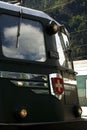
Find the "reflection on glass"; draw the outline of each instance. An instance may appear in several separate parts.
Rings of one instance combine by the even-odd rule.
[[[62,34],[63,38],[66,49],[69,49],[69,42],[67,37],[63,32]]]
[[[57,50],[59,54],[59,59],[60,65],[65,66],[65,57],[63,49],[61,43],[60,39],[58,34],[55,35],[56,41]]]
[[[67,68],[72,69],[72,62],[70,58],[71,58],[69,54],[70,54],[69,51],[69,43],[68,39],[66,35],[62,33],[61,35],[57,34],[55,35],[56,41],[57,50],[59,54],[59,61],[60,65],[64,67],[69,67]]]
[[[46,80],[46,83],[48,79],[47,76],[48,75],[38,74],[24,73],[13,72],[5,71],[0,71],[0,77],[2,77],[14,79],[22,79],[36,81],[44,81],[45,82]]]
[[[31,90],[35,93],[39,94],[43,93],[41,94],[49,94],[48,82],[48,78],[47,75],[39,74],[24,73],[12,72],[4,71],[0,71],[0,78],[5,78],[9,80],[10,80],[10,81],[13,85],[11,86],[15,85],[13,86],[20,88],[18,87],[22,88],[25,87],[30,89],[28,90]],[[9,87],[11,87],[10,85]]]
[[[68,38],[63,32],[62,35],[64,41],[64,45],[65,47],[67,60],[68,68],[72,69],[73,66],[72,65],[71,55],[69,42]]]
[[[20,36],[18,38],[19,46],[20,47],[16,48],[17,36],[18,26],[20,18],[18,18],[11,16],[5,15],[1,15],[0,25],[0,29],[2,33],[2,46],[3,54],[7,57],[12,58],[23,59],[27,60],[40,61],[44,62],[46,59],[45,48],[44,43],[44,39],[43,30],[42,26],[40,22],[27,19],[22,19],[20,25]],[[8,18],[8,22],[7,20]]]

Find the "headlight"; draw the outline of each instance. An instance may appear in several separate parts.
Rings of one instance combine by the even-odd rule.
[[[82,111],[82,109],[79,105],[75,105],[73,108],[73,112],[76,118],[77,117],[81,117]]]
[[[23,118],[27,117],[28,113],[26,109],[21,109],[19,113],[20,117]]]

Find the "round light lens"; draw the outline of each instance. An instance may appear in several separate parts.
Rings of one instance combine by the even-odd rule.
[[[75,105],[73,108],[74,115],[77,117],[81,117],[82,111],[82,109],[79,105]]]
[[[23,86],[23,82],[19,81],[18,82],[18,86],[21,87]]]
[[[54,24],[53,29],[54,32],[56,33],[58,30],[58,25],[56,24]]]
[[[26,117],[28,113],[26,109],[22,109],[20,112],[20,116],[23,118],[25,118]]]
[[[78,112],[81,116],[82,112],[82,109],[80,108],[79,107]]]
[[[47,33],[50,35],[56,34],[58,31],[60,27],[59,27],[55,21],[50,21],[46,28]]]

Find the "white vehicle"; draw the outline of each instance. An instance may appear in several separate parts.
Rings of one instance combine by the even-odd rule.
[[[81,117],[85,119],[87,119],[87,106],[83,106],[81,107],[82,109],[82,113]]]

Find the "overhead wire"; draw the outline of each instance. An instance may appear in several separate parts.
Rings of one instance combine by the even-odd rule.
[[[87,32],[87,29],[82,29],[84,30],[81,30],[70,32],[70,34],[74,34],[82,32]]]
[[[56,8],[64,5],[72,3],[74,0],[72,0],[70,1],[59,4],[55,4],[57,5],[55,7],[51,7],[47,9],[42,10],[45,12]]]

